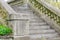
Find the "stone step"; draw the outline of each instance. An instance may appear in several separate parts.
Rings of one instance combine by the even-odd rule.
[[[33,20],[31,20],[30,23],[34,23],[38,22],[36,23],[45,22],[42,20],[37,20],[39,21]]]
[[[22,10],[22,12],[25,11],[32,12],[32,10],[26,9],[21,9],[17,8],[19,9],[14,9],[21,12]]]
[[[30,40],[30,37],[28,36],[16,36],[15,35],[14,40]]]
[[[38,20],[40,21],[33,21],[31,22],[30,20],[30,24],[43,24],[41,23],[46,24],[44,23],[48,24],[42,20]]]
[[[20,6],[18,7],[28,7],[28,4],[24,4]]]
[[[30,16],[32,20],[38,20],[36,19],[41,20],[43,19],[36,16],[32,15],[34,16]]]
[[[27,18],[32,18],[28,15],[11,15],[10,19],[11,18],[12,19],[16,19]]]
[[[18,13],[29,13],[30,12],[31,13],[33,11],[22,11],[14,10]]]
[[[56,33],[52,34],[42,34],[30,35],[30,38],[34,39],[35,38],[39,38],[43,37],[48,38],[58,37],[59,35]]]
[[[18,13],[22,13],[33,12],[31,11],[22,11],[14,10]]]
[[[16,9],[20,11],[21,10],[29,10],[29,8],[27,7],[11,7],[16,10]]]
[[[34,24],[32,25],[37,24],[48,24],[42,20],[32,20],[31,19],[30,24]]]
[[[56,37],[54,38],[49,38],[46,40],[60,40],[60,37]]]
[[[35,15],[31,12],[27,12],[25,13],[18,13],[15,15]]]
[[[22,18],[33,18],[30,14],[26,14],[22,13],[21,14],[17,13],[19,14],[11,14],[10,16],[12,19],[16,18],[14,19],[19,18],[17,19]],[[34,18],[36,19],[37,19],[36,15]]]
[[[28,7],[28,4],[24,4],[22,5],[13,5],[10,7]]]
[[[41,19],[42,20],[36,20],[32,19],[34,20],[30,19],[30,22],[45,22]]]
[[[30,11],[30,8],[28,7],[23,7],[19,6],[15,8],[24,9],[29,9]]]
[[[31,26],[28,28],[33,29],[43,28],[42,29],[46,28],[47,29],[48,28],[49,30],[50,26],[45,25],[47,26],[44,25],[42,26]]]
[[[35,26],[35,28],[40,27],[51,27],[47,24],[43,23],[35,23],[37,24],[32,23],[31,25],[31,23],[28,25],[34,28]]]
[[[25,18],[27,17],[18,17],[20,18],[16,17],[10,17],[10,19],[30,19],[29,17]]]
[[[32,18],[29,20],[34,21],[41,21],[39,20],[45,21],[40,18]]]
[[[16,10],[16,9],[25,10],[30,10],[30,8],[29,7],[25,7],[17,6],[12,6],[12,8]]]
[[[28,17],[23,16],[19,14],[10,14],[10,19],[29,19],[29,15]]]
[[[30,34],[33,34],[31,35],[36,34],[48,34],[49,33],[50,34],[55,33],[55,30],[50,29],[46,30],[40,30],[42,29],[38,30],[30,30]]]
[[[42,28],[50,28],[50,26],[48,25],[43,25],[41,26],[30,26],[30,28],[35,28],[33,29]]]
[[[49,27],[43,27],[45,28],[41,27],[33,28],[29,27],[29,30],[47,30],[51,28]]]
[[[48,23],[42,22],[40,23],[30,23],[30,25],[43,25],[43,26]]]
[[[35,17],[39,18],[39,17],[34,15],[33,13],[29,12],[25,13],[27,14],[21,13],[23,14],[19,13],[22,15],[30,15],[31,17]]]
[[[12,7],[12,9],[19,13],[22,12],[32,12],[32,10],[31,10],[27,7]]]
[[[12,16],[30,16],[34,14],[31,13],[18,13],[14,14],[9,14]],[[31,16],[34,17],[36,16]]]
[[[35,39],[30,38],[30,40],[44,40],[42,39],[49,40],[60,40],[60,37],[56,37],[48,38],[43,37],[39,38],[33,38]]]
[[[19,15],[25,16],[29,16],[31,18],[37,18],[35,19],[39,18],[37,17],[32,14],[21,14]],[[32,15],[33,15],[33,16],[32,17]]]

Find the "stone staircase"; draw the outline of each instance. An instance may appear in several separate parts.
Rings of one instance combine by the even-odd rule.
[[[23,4],[25,5],[17,6],[19,5],[14,6],[10,6],[16,11],[17,14],[15,15],[14,13],[12,17],[11,15],[11,19],[14,19],[12,18],[17,19],[29,19],[29,37],[30,39],[28,40],[39,40],[44,37],[45,38],[47,39],[45,40],[60,40],[59,34],[52,28],[51,27],[51,26],[46,23],[42,18],[34,14],[34,12],[29,8],[27,4]],[[18,40],[20,40],[19,38]]]

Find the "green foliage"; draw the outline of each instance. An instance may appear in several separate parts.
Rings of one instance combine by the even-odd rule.
[[[9,19],[9,16],[7,10],[3,7],[1,3],[0,4],[0,36],[10,35],[12,33],[12,29],[7,26],[8,21],[5,20]]]
[[[12,29],[7,26],[1,25],[0,26],[0,34],[1,36],[8,35],[12,33]]]

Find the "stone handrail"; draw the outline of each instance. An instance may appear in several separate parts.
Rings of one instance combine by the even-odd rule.
[[[9,24],[8,21],[5,20],[9,19],[9,14],[11,14],[12,13],[12,10],[8,8],[10,6],[6,5],[6,3],[3,0],[0,0],[0,24],[4,25],[3,25],[8,27],[12,29],[11,26],[8,25]],[[3,35],[3,36],[0,35],[0,37],[2,39],[6,38],[7,39],[7,38],[13,38],[13,33],[9,34],[9,35]],[[8,6],[8,7],[7,7]],[[9,9],[9,10],[8,9]],[[10,11],[9,10],[10,10]],[[2,29],[3,29],[3,28]]]
[[[21,0],[17,1],[9,2],[8,4],[12,5],[10,6],[17,5],[22,5],[23,4],[23,0]]]
[[[47,12],[47,14],[48,16],[52,17],[51,19],[52,19],[57,22],[57,24],[59,24],[60,25],[60,10],[55,8],[53,6],[50,5],[43,0],[43,1],[42,0],[40,2],[38,1],[39,3],[41,3],[44,7],[42,7],[42,12],[44,12],[44,7],[48,8],[46,10],[50,12]],[[53,17],[52,16],[53,16]]]
[[[17,13],[9,6],[11,5],[8,5],[5,1],[1,0],[0,1],[0,2],[3,8],[4,7],[5,8],[8,13],[8,14],[12,14]]]
[[[44,0],[36,0],[40,3],[53,12],[57,15],[60,16],[60,9],[57,8],[53,6]]]
[[[0,20],[1,18],[0,22],[3,21],[2,25],[3,24],[8,25],[8,23],[9,22],[5,21],[9,19],[9,15],[12,14],[16,13],[5,1],[1,0],[0,1]]]

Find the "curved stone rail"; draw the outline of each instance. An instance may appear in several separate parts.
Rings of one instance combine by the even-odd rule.
[[[11,26],[7,25],[10,23],[7,21],[9,18],[9,14],[16,13],[12,10],[14,9],[11,9],[9,5],[3,1],[1,0],[0,1],[0,24],[5,25],[11,27]],[[0,36],[0,39],[4,39],[4,38],[8,40],[7,38],[13,38],[13,33],[11,34],[12,36],[8,35],[4,36]]]
[[[17,13],[5,1],[0,0],[0,15],[1,16],[0,19],[2,19],[2,20],[0,20],[0,21],[4,21],[3,25],[4,23],[8,25],[8,21],[6,21],[7,20],[9,19],[10,14],[14,14],[14,13]],[[4,20],[5,20],[5,21]]]
[[[23,0],[17,0],[15,1],[9,2],[8,4],[12,5],[10,6],[17,5],[22,5],[23,4]]]
[[[3,8],[4,6],[4,9],[7,9],[5,10],[9,13],[7,14],[12,14],[17,13],[9,6],[11,5],[7,5],[9,4],[4,1],[0,0],[0,2]]]

